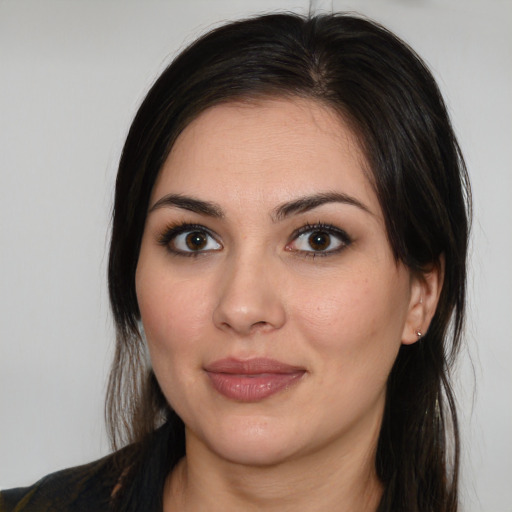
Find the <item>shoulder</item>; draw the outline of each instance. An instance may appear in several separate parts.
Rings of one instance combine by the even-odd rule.
[[[121,473],[114,461],[114,456],[110,455],[97,461],[84,465],[63,470],[46,476],[30,487],[11,489],[0,492],[0,512],[39,512],[55,510],[62,512],[68,512],[94,511],[99,512],[108,510],[111,495]]]

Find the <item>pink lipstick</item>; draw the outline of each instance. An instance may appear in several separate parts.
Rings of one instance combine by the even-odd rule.
[[[204,368],[214,389],[227,398],[243,402],[255,402],[268,397],[288,388],[297,382],[306,372],[304,368],[288,365],[268,358],[257,358],[243,361],[231,358],[227,358],[213,362]]]

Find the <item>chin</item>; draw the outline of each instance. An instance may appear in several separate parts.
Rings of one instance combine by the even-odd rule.
[[[217,455],[232,463],[247,466],[266,467],[280,464],[291,458],[291,454],[279,442],[279,446],[274,440],[264,443],[253,440],[249,442],[241,440],[239,442],[231,440],[230,442],[223,444],[218,443],[214,448],[217,452]]]
[[[278,464],[292,457],[297,450],[299,442],[290,436],[293,429],[272,425],[272,420],[264,419],[248,421],[246,418],[243,422],[232,421],[226,428],[214,429],[210,432],[205,432],[202,437],[202,443],[217,456],[232,463],[250,466],[269,466]]]

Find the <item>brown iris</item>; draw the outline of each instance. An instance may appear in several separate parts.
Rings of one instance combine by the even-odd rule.
[[[198,231],[194,231],[189,233],[186,237],[185,241],[188,248],[192,251],[197,251],[202,249],[206,246],[208,241],[207,236],[203,233]]]
[[[313,250],[318,251],[322,251],[326,249],[330,246],[331,240],[329,233],[322,231],[314,231],[308,238],[309,244]]]

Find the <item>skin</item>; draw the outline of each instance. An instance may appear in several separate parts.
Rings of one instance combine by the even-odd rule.
[[[376,510],[381,492],[373,461],[385,400],[386,381],[401,344],[415,343],[418,330],[425,332],[437,305],[441,278],[438,271],[417,277],[393,257],[386,234],[382,212],[365,170],[367,164],[355,136],[339,116],[316,102],[302,99],[270,99],[225,104],[208,109],[190,123],[178,138],[153,188],[136,275],[137,296],[154,372],[165,396],[186,424],[187,456],[168,478],[164,496],[165,510]],[[270,358],[304,369],[304,376],[288,388],[263,400],[247,403],[226,398],[213,388],[203,367],[226,356],[243,360],[259,357]],[[173,238],[165,235],[169,227],[181,223],[204,226],[206,246],[191,257],[185,234]],[[314,195],[335,193],[349,198],[349,202],[329,201],[303,211],[290,211],[285,217],[275,214],[281,205]],[[213,203],[220,218],[164,202],[171,193]],[[295,230],[320,223],[332,226],[347,233],[350,242],[327,228],[321,228],[325,249],[314,251],[308,238],[318,227],[297,239]]]

